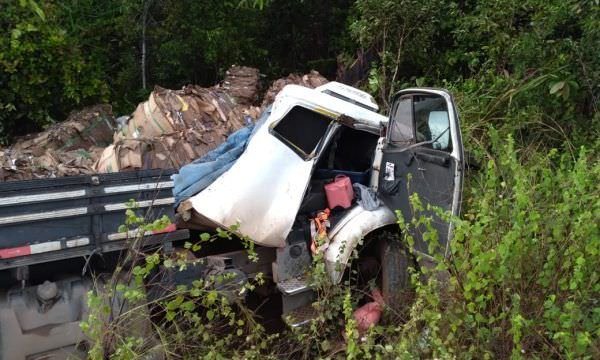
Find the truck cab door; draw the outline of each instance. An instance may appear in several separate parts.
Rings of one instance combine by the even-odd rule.
[[[425,207],[429,204],[451,212],[455,216],[459,214],[463,179],[463,151],[457,111],[451,96],[446,90],[416,88],[400,91],[393,99],[381,164],[379,183],[380,196],[385,204],[393,210],[399,210],[408,222],[412,219],[413,213],[408,197],[416,192]],[[437,231],[441,250],[446,256],[452,231],[451,225],[427,209],[424,215],[433,217],[433,226]],[[427,243],[423,239],[423,229],[418,228],[411,231],[415,241],[415,250],[421,253],[430,255]]]

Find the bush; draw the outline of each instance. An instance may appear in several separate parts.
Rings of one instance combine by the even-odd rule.
[[[417,300],[413,306],[412,319],[406,324],[398,346],[414,354],[441,357],[477,358],[538,357],[597,358],[600,354],[600,305],[598,301],[600,293],[600,233],[598,229],[600,214],[599,194],[600,162],[582,148],[575,160],[555,150],[542,154],[529,155],[524,162],[522,151],[515,149],[513,139],[509,136],[504,142],[491,130],[494,154],[488,161],[483,172],[471,181],[463,220],[454,219],[456,226],[449,259],[439,259],[438,271],[449,271],[449,282],[440,285],[432,276],[427,282],[414,277],[417,287]],[[404,230],[423,221],[418,215],[409,222],[400,221]],[[413,197],[413,206],[417,210],[423,206]]]
[[[151,230],[160,230],[171,222],[166,216],[150,223],[143,217],[135,215],[136,202],[130,201],[126,222],[119,230],[134,235],[129,249],[112,275],[96,277],[94,290],[88,293],[89,316],[80,324],[91,344],[88,353],[89,359],[153,359],[170,358],[171,354],[176,354],[177,358],[203,358],[212,359],[235,358],[260,358],[276,350],[271,346],[278,340],[278,335],[267,335],[262,325],[256,322],[254,315],[227,287],[229,280],[237,280],[231,277],[231,273],[211,275],[193,280],[189,285],[175,285],[162,280],[170,274],[184,271],[192,266],[204,264],[204,259],[189,258],[192,251],[198,251],[205,245],[216,240],[229,241],[237,239],[234,233],[220,230],[214,235],[202,234],[197,242],[187,242],[183,249],[168,253],[159,250],[148,253],[141,252],[142,233]],[[259,273],[256,277],[241,284],[241,294],[249,293],[264,282],[263,275]],[[258,261],[253,244],[241,238],[246,247],[249,261]],[[240,291],[236,285],[235,291]]]
[[[101,69],[90,63],[78,45],[66,31],[57,24],[60,13],[55,5],[47,4],[42,8],[33,1],[4,1],[0,17],[0,23],[3,29],[7,29],[7,36],[0,37],[0,143],[6,141],[8,135],[21,134],[37,130],[57,120],[62,120],[67,113],[80,104],[90,101],[107,101],[108,85],[101,74]]]

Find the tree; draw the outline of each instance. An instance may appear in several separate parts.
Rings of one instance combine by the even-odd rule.
[[[359,0],[354,4],[359,17],[349,26],[353,36],[364,48],[374,46],[379,50],[380,66],[373,69],[371,78],[372,90],[376,90],[384,106],[388,108],[390,96],[399,88],[397,83],[401,76],[406,77],[417,73],[424,68],[437,49],[430,46],[440,29],[440,20],[447,9],[446,2],[437,0],[428,1],[408,0],[397,1],[393,0]]]
[[[22,134],[39,128],[63,117],[71,109],[88,101],[100,101],[108,99],[108,84],[102,78],[100,69],[87,61],[85,55],[65,30],[57,24],[57,14],[60,10],[53,4],[45,4],[43,8],[32,0],[23,0],[18,2],[3,2],[3,9],[0,13],[0,22],[2,29],[7,29],[9,36],[0,37],[0,124],[0,141],[7,141],[7,134]]]

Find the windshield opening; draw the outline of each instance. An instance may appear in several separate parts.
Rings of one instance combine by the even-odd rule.
[[[295,106],[272,128],[272,133],[301,156],[302,158],[307,159],[314,153],[317,147],[324,137],[328,128],[333,121],[331,118],[303,107]]]

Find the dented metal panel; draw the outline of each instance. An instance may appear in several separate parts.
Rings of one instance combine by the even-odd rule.
[[[326,267],[329,275],[334,283],[338,283],[341,279],[345,268],[353,251],[356,247],[361,239],[371,232],[384,226],[394,224],[397,220],[395,214],[386,206],[381,206],[377,209],[372,211],[368,211],[358,205],[349,211],[349,213],[333,227],[329,233],[330,241],[329,245],[325,253]]]
[[[288,85],[277,97],[270,116],[263,124],[256,129],[244,152],[232,167],[204,190],[190,199],[193,208],[204,220],[206,226],[229,228],[237,224],[241,233],[263,246],[280,247],[285,246],[285,239],[290,231],[303,198],[320,150],[325,147],[337,126],[331,126],[314,154],[304,159],[287,145],[269,132],[273,125],[283,118],[293,107],[300,106],[335,119],[345,114],[345,122],[350,121],[362,129],[378,134],[381,123],[387,121],[387,118],[372,111],[320,92],[295,85]]]
[[[387,124],[388,118],[371,110],[362,107],[324,93],[321,93],[312,89],[296,85],[287,85],[277,97],[274,106],[290,108],[295,105],[300,105],[308,108],[327,111],[332,116],[337,118],[342,115],[350,118],[353,122],[345,124],[359,130],[368,131],[375,134],[379,134],[381,124]]]
[[[228,228],[239,223],[239,231],[257,243],[266,246],[279,247],[284,246],[284,241],[291,228],[305,191],[315,159],[305,161],[292,150],[269,133],[264,125],[254,136],[246,150],[231,168],[206,189],[190,199],[194,210],[209,220],[208,226]]]

